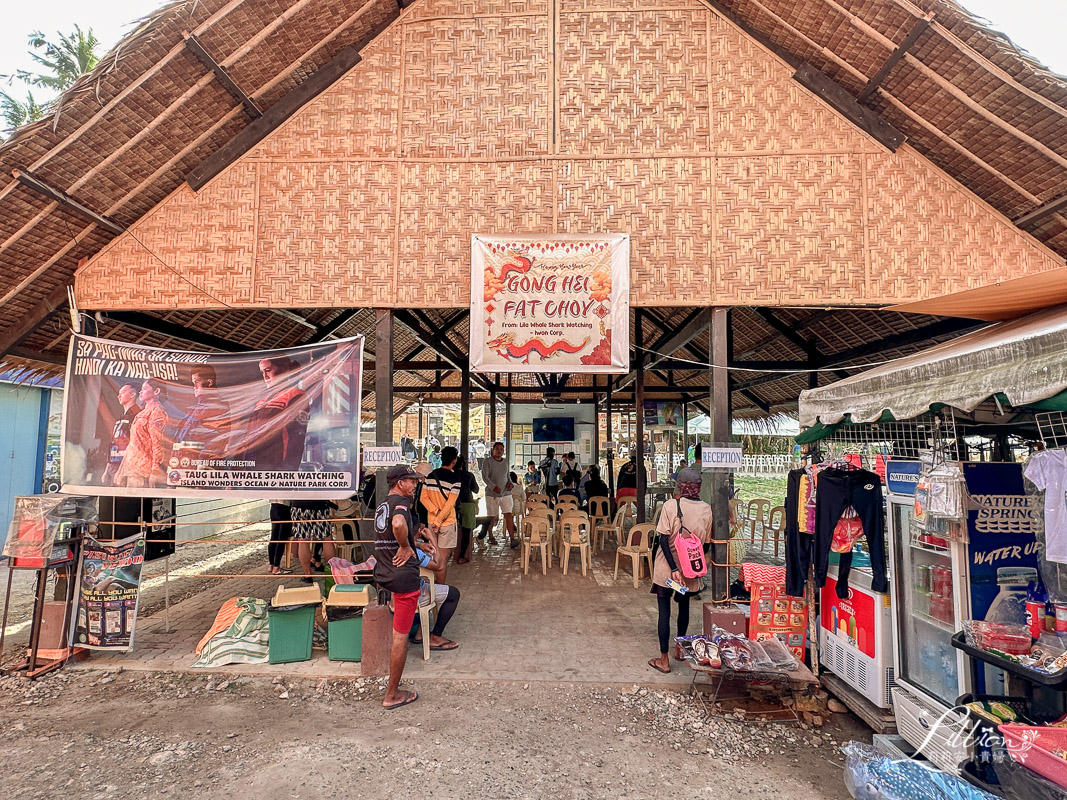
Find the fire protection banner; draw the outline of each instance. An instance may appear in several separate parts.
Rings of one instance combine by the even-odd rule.
[[[472,288],[470,366],[474,372],[626,373],[629,368],[629,235],[623,234],[579,236],[502,236],[476,235],[472,237]]]
[[[359,481],[359,430],[363,337],[279,350],[238,353],[210,353],[168,350],[127,344],[77,334],[72,337],[66,373],[62,468],[63,492],[118,496],[285,499],[339,499],[356,493]]]

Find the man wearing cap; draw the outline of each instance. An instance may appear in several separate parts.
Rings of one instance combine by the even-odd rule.
[[[415,535],[418,527],[412,516],[411,504],[420,476],[407,465],[399,464],[390,468],[387,473],[389,492],[384,502],[377,507],[375,514],[375,582],[392,593],[394,609],[393,616],[393,636],[391,645],[389,675],[383,706],[388,710],[409,704],[419,699],[416,691],[399,691],[399,685],[407,657],[408,639],[418,608],[420,589],[419,561],[415,551]]]

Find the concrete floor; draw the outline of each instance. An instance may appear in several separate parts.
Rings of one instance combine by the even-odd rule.
[[[577,551],[572,551],[568,575],[564,576],[557,560],[544,576],[536,554],[528,576],[522,573],[518,548],[478,547],[471,563],[449,567],[448,580],[463,593],[459,607],[445,634],[462,645],[454,652],[432,652],[430,661],[423,661],[421,647],[411,646],[405,678],[661,684],[688,685],[693,673],[681,663],[670,676],[651,671],[645,662],[656,654],[656,608],[647,574],[635,590],[628,558],[622,559],[618,581],[613,580],[614,547],[594,556],[592,570],[583,578]],[[147,670],[190,670],[196,644],[210,626],[219,607],[229,597],[250,595],[268,599],[279,585],[299,586],[294,575],[278,579],[236,578],[224,580],[170,608],[171,632],[167,632],[163,612],[139,621],[132,653],[95,652],[75,668]],[[311,661],[291,664],[233,665],[219,671],[234,674],[279,675],[309,677],[358,677],[360,664],[329,661],[325,652],[316,650]],[[691,632],[697,632],[702,622],[700,601],[693,603]]]

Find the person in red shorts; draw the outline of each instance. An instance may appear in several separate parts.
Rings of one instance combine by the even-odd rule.
[[[415,537],[418,525],[411,514],[411,504],[420,476],[407,465],[394,465],[387,473],[389,492],[385,501],[377,507],[375,514],[375,579],[378,584],[392,593],[394,609],[393,616],[393,636],[391,645],[389,675],[383,706],[391,710],[418,700],[417,691],[400,691],[399,686],[406,660],[409,635],[417,612],[420,589],[419,561],[415,549]]]

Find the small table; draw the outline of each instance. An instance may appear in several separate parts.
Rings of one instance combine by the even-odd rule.
[[[758,681],[768,683],[775,683],[791,690],[799,689],[803,690],[811,686],[821,686],[819,679],[802,662],[794,671],[776,670],[761,670],[739,671],[725,666],[713,667],[702,665],[687,657],[686,661],[693,670],[694,674],[689,689],[690,694],[694,694],[700,675],[707,676],[706,685],[715,685],[710,702],[717,703],[722,685],[727,679],[735,679],[747,682]],[[793,709],[787,709],[794,719],[797,715]]]
[[[672,484],[656,484],[646,487],[646,493],[650,501],[650,506],[649,510],[650,518],[654,518],[656,509],[656,504],[660,502],[664,502],[673,496],[676,491],[676,486]]]

